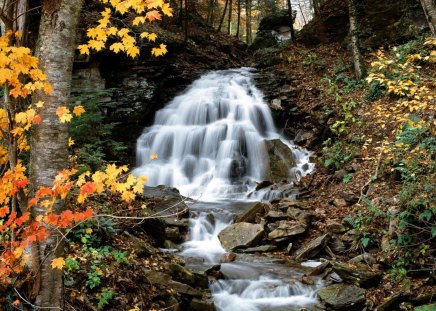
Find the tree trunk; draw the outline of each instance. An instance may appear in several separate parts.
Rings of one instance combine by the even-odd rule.
[[[189,10],[188,4],[188,0],[185,0],[185,19],[184,36],[184,41],[187,42],[188,38],[188,29],[189,17],[189,13],[188,8]]]
[[[434,36],[436,36],[436,8],[433,0],[420,0],[427,20],[432,34]]]
[[[241,13],[241,0],[236,0],[238,1],[237,6],[238,6],[237,11],[238,9],[237,16],[237,27],[236,36],[239,40],[240,27]]]
[[[252,42],[252,37],[251,20],[251,4],[252,4],[251,0],[246,0],[246,41],[249,46]]]
[[[49,95],[40,92],[33,98],[34,102],[41,100],[45,102],[44,106],[41,110],[42,123],[32,130],[31,137],[30,182],[33,192],[40,187],[51,187],[55,177],[59,171],[65,168],[68,160],[68,151],[67,146],[68,134],[67,125],[61,123],[56,115],[56,109],[60,106],[68,106],[70,102],[71,79],[78,22],[83,0],[44,0],[42,7],[42,18],[39,33],[39,39],[40,43],[37,50],[40,60],[40,66],[46,75],[53,88],[53,92]],[[35,304],[41,307],[47,307],[63,309],[63,274],[61,270],[51,268],[52,259],[63,255],[62,235],[57,231],[51,231],[47,240],[38,244],[32,249],[34,260],[32,264],[35,280],[32,290],[33,297],[35,297]],[[45,208],[39,205],[32,209],[33,218],[45,213]],[[53,212],[58,213],[64,209],[64,203],[56,202],[53,208]]]
[[[290,25],[291,37],[292,41],[294,41],[296,36],[295,34],[295,30],[293,25],[294,23],[294,19],[292,7],[291,0],[287,0],[288,13],[290,16]]]
[[[222,16],[220,20],[219,26],[218,28],[218,32],[220,32],[222,27],[222,26],[225,16],[226,13],[229,0],[226,0]]]
[[[231,26],[232,12],[233,0],[229,0],[229,5],[228,22],[228,26],[227,31],[228,35],[231,35]]]
[[[363,63],[359,45],[359,41],[358,34],[359,33],[357,21],[357,14],[355,5],[354,0],[348,0],[349,15],[350,27],[349,31],[350,31],[351,42],[353,55],[353,60],[355,71],[355,75],[357,80],[362,80],[365,70]]]

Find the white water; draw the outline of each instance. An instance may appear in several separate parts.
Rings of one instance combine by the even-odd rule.
[[[195,214],[190,221],[190,239],[183,246],[182,256],[201,258],[205,264],[216,264],[225,252],[218,238],[219,232],[231,223],[235,212],[240,212],[242,201],[272,197],[278,193],[261,191],[253,194],[256,183],[265,179],[268,175],[269,165],[265,139],[280,139],[291,149],[297,165],[289,171],[289,183],[295,177],[306,175],[312,171],[314,165],[309,162],[309,152],[295,147],[276,131],[269,108],[263,99],[263,95],[254,85],[250,68],[228,70],[212,72],[195,81],[183,94],[176,97],[163,109],[157,112],[154,125],[146,129],[138,140],[137,151],[138,166],[135,170],[135,174],[148,176],[148,185],[153,186],[162,184],[178,188],[182,194],[202,201],[190,207]],[[316,303],[315,292],[320,285],[307,286],[300,283],[301,272],[275,263],[257,262],[255,256],[240,258],[239,254],[237,262],[222,264],[221,271],[226,278],[210,285],[218,311],[233,311],[296,310],[302,307],[309,308]],[[158,154],[158,159],[150,160],[152,154]]]
[[[290,176],[304,176],[313,169],[313,164],[309,163],[309,152],[295,147],[276,132],[269,108],[263,99],[263,95],[254,85],[250,68],[229,70],[212,72],[203,76],[192,84],[185,93],[176,97],[163,109],[157,112],[154,125],[144,130],[137,143],[137,168],[134,174],[147,176],[149,187],[162,184],[178,188],[182,195],[206,201],[228,198],[240,198],[254,189],[256,181],[266,180],[269,165],[265,141],[267,139],[281,139],[292,151],[298,165],[289,172]],[[150,160],[152,154],[158,154],[158,159]]]

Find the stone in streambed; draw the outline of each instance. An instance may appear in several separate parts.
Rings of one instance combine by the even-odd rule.
[[[286,144],[279,139],[274,139],[270,140],[265,141],[268,152],[269,163],[270,167],[270,176],[269,180],[274,182],[278,182],[289,179],[289,175],[290,169],[296,166],[295,160],[291,150]]]
[[[260,202],[256,202],[255,204],[251,206],[242,214],[236,217],[235,222],[238,223],[243,222],[247,222],[251,223],[255,222],[256,216],[265,212],[266,208],[266,204]]]
[[[280,238],[289,238],[294,236],[299,235],[305,232],[307,227],[306,225],[298,222],[292,221],[280,221],[278,222],[279,226],[277,228],[268,234],[268,239],[273,240]]]
[[[326,304],[326,306],[334,310],[362,310],[365,302],[365,290],[359,287],[353,285],[339,284],[335,284],[324,288],[318,291],[318,296],[322,302]]]
[[[253,224],[245,222],[239,222],[231,225],[227,227],[219,233],[218,237],[223,247],[227,250],[234,250],[238,249],[245,248],[256,245],[262,238],[264,233],[264,229],[262,225],[257,224]]]
[[[207,275],[203,274],[196,273],[183,267],[177,264],[171,264],[170,266],[171,274],[174,280],[187,284],[194,287],[208,288],[208,279]]]
[[[327,244],[330,239],[330,235],[327,233],[311,241],[307,244],[304,245],[297,250],[295,254],[295,259],[300,260],[306,258],[311,258],[317,255]]]
[[[265,252],[269,252],[277,250],[277,246],[273,245],[261,245],[261,246],[246,248],[248,249],[241,250],[242,253],[250,253]]]
[[[380,271],[374,271],[370,269],[367,265],[356,263],[349,263],[333,262],[333,270],[347,283],[356,284],[363,287],[367,287],[376,286],[379,282],[381,280],[382,274]]]

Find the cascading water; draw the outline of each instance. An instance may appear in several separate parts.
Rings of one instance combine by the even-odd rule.
[[[199,200],[190,208],[192,212],[190,231],[190,240],[183,245],[182,256],[201,258],[207,264],[218,263],[220,258],[225,252],[218,238],[219,232],[232,223],[235,212],[240,211],[244,201],[275,195],[274,193],[254,192],[257,182],[267,179],[269,168],[269,161],[266,140],[278,139],[288,146],[292,153],[297,165],[289,170],[289,183],[294,176],[304,176],[312,171],[314,165],[309,162],[309,152],[294,146],[278,134],[274,126],[270,111],[263,99],[262,93],[254,86],[251,69],[245,68],[211,72],[194,82],[185,93],[176,97],[163,109],[157,112],[154,125],[145,129],[143,134],[139,137],[137,147],[137,159],[138,165],[134,174],[148,176],[148,186],[166,185],[178,188],[181,194]],[[243,311],[272,310],[293,310],[302,306],[306,308],[316,303],[315,292],[319,285],[311,286],[304,286],[296,279],[301,276],[298,271],[268,262],[256,262],[257,257],[249,256],[239,262],[222,264],[221,271],[226,279],[214,282],[211,286],[217,308],[224,311],[238,310]],[[153,154],[158,154],[157,159],[151,160]]]
[[[249,67],[209,73],[193,83],[185,93],[177,97],[163,109],[157,112],[154,125],[144,131],[137,142],[137,165],[136,174],[148,176],[148,185],[153,186],[162,184],[178,188],[183,195],[203,200],[212,200],[234,198],[239,199],[254,189],[256,181],[266,180],[269,164],[265,140],[280,139],[291,149],[297,164],[288,174],[305,176],[314,167],[309,161],[309,153],[292,145],[277,133],[268,107],[264,102],[262,94],[254,85]],[[158,158],[150,162],[151,154],[157,154]]]

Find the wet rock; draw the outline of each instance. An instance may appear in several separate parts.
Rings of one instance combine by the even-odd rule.
[[[144,274],[149,282],[152,284],[160,285],[164,285],[168,284],[171,280],[172,279],[170,275],[160,272],[152,270],[145,270]]]
[[[293,246],[293,243],[289,243],[286,249],[288,254],[290,254],[292,250]]]
[[[296,251],[295,256],[296,260],[301,260],[305,258],[311,258],[317,255],[327,244],[330,239],[330,235],[327,233],[309,242],[308,244],[304,245]]]
[[[303,275],[301,279],[301,281],[303,284],[310,285],[314,285],[315,283],[313,279],[314,278],[309,277],[311,276]]]
[[[247,248],[256,245],[261,239],[264,233],[264,227],[258,224],[253,224],[245,222],[240,222],[231,225],[227,227],[219,233],[218,237],[223,247],[228,250],[234,250],[242,248]]]
[[[193,298],[189,304],[188,310],[193,311],[214,311],[216,310],[214,302],[212,298],[204,299]]]
[[[256,186],[255,190],[257,191],[259,190],[267,187],[272,185],[274,184],[270,181],[263,181],[259,183]]]
[[[247,222],[251,223],[255,222],[256,216],[259,215],[263,214],[265,211],[265,204],[260,202],[256,202],[251,206],[246,209],[244,213],[236,217],[235,222],[238,223]]]
[[[283,110],[283,108],[281,104],[281,99],[275,98],[277,99],[273,99],[270,104],[270,107],[275,110]]]
[[[241,250],[242,253],[252,253],[265,252],[269,252],[277,250],[277,246],[273,245],[260,245],[262,246],[252,247],[245,249]]]
[[[335,284],[324,288],[318,291],[318,296],[322,302],[326,304],[326,306],[334,310],[362,310],[365,302],[365,290],[356,286],[352,285],[339,284]]]
[[[321,275],[327,268],[331,267],[331,265],[330,261],[325,261],[319,265],[312,270],[309,274],[310,276],[314,276]]]
[[[333,205],[335,205],[337,207],[344,207],[348,206],[348,203],[342,198],[335,198],[333,201]]]
[[[283,180],[287,180],[289,177],[289,173],[291,168],[297,166],[294,158],[292,152],[286,144],[279,139],[274,139],[272,140],[265,140],[268,154],[268,158],[270,167],[270,178],[267,178],[274,182],[279,182]]]
[[[347,231],[348,229],[338,221],[334,220],[327,220],[326,227],[327,231],[331,233],[342,233]]]
[[[376,286],[379,282],[383,274],[379,271],[374,271],[370,269],[367,265],[356,263],[349,263],[333,262],[333,270],[347,283],[355,284],[363,287],[367,287]]]
[[[170,267],[171,274],[174,280],[187,284],[194,287],[208,288],[208,278],[206,275],[193,272],[193,271],[189,270],[182,266],[177,264],[171,264]]]
[[[219,262],[222,263],[227,263],[232,262],[236,260],[237,256],[235,253],[227,253],[222,256],[221,257]]]
[[[377,311],[385,311],[392,310],[395,304],[398,304],[398,302],[401,296],[400,294],[396,294],[389,297],[383,298],[384,302],[377,306]],[[416,308],[415,310],[417,310]]]
[[[305,224],[294,221],[279,221],[279,226],[274,230],[268,234],[268,239],[272,240],[280,238],[289,238],[294,236],[299,235],[305,232],[307,227]]]
[[[354,263],[359,263],[374,264],[377,262],[375,258],[371,255],[368,253],[363,253],[349,260],[349,262]]]

